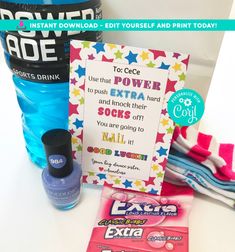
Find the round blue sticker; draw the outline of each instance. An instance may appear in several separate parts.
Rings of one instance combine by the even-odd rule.
[[[189,89],[183,89],[174,93],[170,98],[168,102],[168,112],[172,120],[176,123],[182,126],[189,126],[197,123],[202,117],[204,113],[205,106],[204,105],[204,101],[201,96],[200,94],[193,90]]]
[[[64,155],[60,155],[56,154],[58,155],[50,155],[48,158],[49,162],[52,167],[56,169],[60,169],[64,167],[67,161],[66,157]]]

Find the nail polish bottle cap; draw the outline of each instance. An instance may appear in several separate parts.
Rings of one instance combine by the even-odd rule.
[[[71,135],[67,130],[61,129],[54,129],[49,131],[48,131],[42,136],[42,140],[46,154],[47,161],[48,165],[48,169],[51,176],[59,178],[62,178],[67,176],[72,173],[73,169],[72,147],[71,144]]]

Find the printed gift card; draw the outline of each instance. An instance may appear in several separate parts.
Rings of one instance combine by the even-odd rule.
[[[73,40],[71,44],[70,63],[70,112],[69,119],[72,138],[74,158],[83,165],[83,182],[101,185],[107,184],[112,186],[156,194],[160,193],[171,140],[174,129],[174,125],[167,112],[167,101],[172,94],[184,86],[189,56],[182,54],[110,44]]]

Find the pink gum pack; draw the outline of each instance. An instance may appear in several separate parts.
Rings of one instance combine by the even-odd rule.
[[[193,193],[192,189],[185,187],[178,187],[164,182],[161,196],[157,196],[136,192],[112,188],[108,187],[104,187],[102,194],[101,205],[91,237],[87,252],[153,252],[151,251],[166,252],[170,251],[179,252],[188,252],[188,217],[191,207],[193,197]]]

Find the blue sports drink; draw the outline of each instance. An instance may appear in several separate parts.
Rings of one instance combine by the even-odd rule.
[[[94,41],[102,41],[102,33],[98,31],[94,32],[89,31],[85,32],[77,31],[26,31],[20,22],[18,31],[9,31],[1,32],[1,38],[7,64],[12,71],[19,105],[22,111],[22,116],[23,132],[29,157],[34,163],[43,168],[46,166],[46,160],[42,143],[41,142],[41,136],[48,130],[57,128],[64,129],[68,129],[69,74],[69,39],[76,39]],[[0,0],[0,19],[17,19],[21,20],[28,19],[32,20],[51,19],[102,19],[101,0]]]

